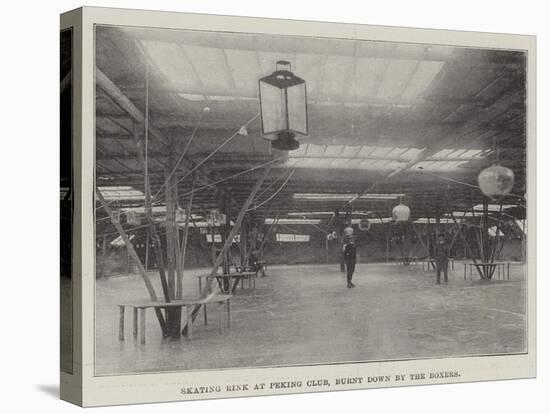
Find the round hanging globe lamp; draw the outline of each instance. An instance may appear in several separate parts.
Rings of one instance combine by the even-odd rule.
[[[402,203],[401,202],[393,208],[392,213],[393,220],[396,222],[405,222],[409,220],[410,216],[410,208]]]
[[[344,236],[349,236],[353,235],[354,231],[352,227],[350,226],[349,226],[344,229]]]
[[[510,193],[514,184],[515,177],[513,171],[509,168],[499,165],[493,165],[493,166],[486,168],[479,173],[478,178],[478,183],[481,190],[485,195],[489,197],[502,196]]]

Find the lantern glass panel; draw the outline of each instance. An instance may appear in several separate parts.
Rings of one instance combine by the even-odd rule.
[[[262,128],[264,134],[272,134],[287,129],[286,113],[285,90],[262,81],[260,81],[260,88],[262,111]]]
[[[288,110],[289,122],[289,130],[305,135],[308,133],[307,118],[306,88],[306,83],[305,82],[292,86],[287,89]]]

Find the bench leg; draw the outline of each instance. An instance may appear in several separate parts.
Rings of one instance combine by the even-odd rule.
[[[192,311],[192,306],[186,306],[187,316],[187,335],[188,339],[192,339],[193,335],[193,330]]]
[[[135,340],[137,340],[138,332],[138,310],[137,308],[133,308],[133,336]]]
[[[146,308],[140,308],[140,342],[141,344],[145,344],[146,340],[146,334],[145,330],[146,322]]]
[[[230,328],[231,315],[230,306],[230,299],[229,299],[225,302],[227,302],[227,327]]]
[[[203,306],[204,310],[203,308],[204,316],[204,323],[206,327],[207,325],[207,307],[205,303]]]
[[[225,321],[224,320],[224,304],[225,303],[221,302],[219,304],[219,324],[220,334],[223,334],[224,330]]]
[[[119,306],[120,311],[119,318],[119,339],[120,341],[124,341],[124,325],[125,311],[125,307],[123,306]]]

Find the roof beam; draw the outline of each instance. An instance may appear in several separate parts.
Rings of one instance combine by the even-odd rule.
[[[436,46],[413,45],[409,48],[394,49],[379,47],[383,42],[357,40],[351,39],[301,38],[298,42],[285,36],[262,34],[255,35],[232,33],[224,33],[223,37],[185,30],[144,30],[129,28],[110,28],[110,30],[116,30],[136,39],[163,42],[169,42],[209,48],[244,50],[263,52],[287,53],[291,51],[296,53],[319,54],[325,54],[337,56],[355,56],[365,58],[402,59],[444,61],[471,61],[480,65],[487,64],[510,65],[523,65],[525,61],[525,54],[520,51],[507,51],[476,49],[464,50],[447,46]]]
[[[96,84],[122,109],[127,112],[134,121],[140,124],[144,122],[145,118],[143,114],[121,90],[98,68],[96,68]],[[162,132],[152,126],[149,121],[149,131],[153,135],[167,146],[169,141]],[[197,178],[206,185],[211,185],[212,181],[200,168],[195,171]],[[181,164],[185,169],[190,170],[194,168],[192,164],[185,160],[182,160]],[[238,204],[230,195],[228,195],[230,200]],[[221,190],[224,194],[226,193],[222,190]]]
[[[463,99],[448,97],[443,98],[439,96],[435,95],[413,100],[400,98],[398,99],[387,99],[377,98],[375,95],[366,97],[356,96],[351,97],[340,94],[330,94],[324,93],[320,90],[316,93],[308,93],[308,105],[325,105],[329,103],[334,105],[351,104],[355,105],[394,106],[437,106],[443,104],[459,105],[467,103],[477,105],[481,107],[489,104],[489,102],[481,98],[474,99],[468,98]],[[217,87],[209,87],[205,85],[190,86],[175,82],[165,82],[161,83],[150,83],[150,91],[161,93],[216,96],[237,98],[241,99],[258,100],[258,92],[254,89],[241,89]],[[129,84],[124,87],[127,92],[141,91],[144,87],[134,84]]]

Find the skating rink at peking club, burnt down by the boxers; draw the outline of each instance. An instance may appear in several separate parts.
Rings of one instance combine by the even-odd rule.
[[[308,37],[137,28],[100,25],[96,26],[95,82],[95,375],[141,373],[514,354],[527,352],[526,55],[520,51]],[[387,382],[385,376],[340,378],[344,381]],[[459,375],[452,371],[419,373],[436,378]],[[315,387],[326,387],[323,378],[310,378]]]

